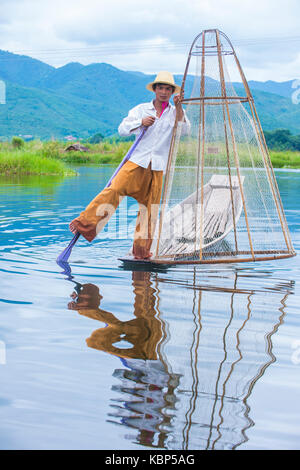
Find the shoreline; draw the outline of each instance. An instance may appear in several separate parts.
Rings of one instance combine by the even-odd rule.
[[[88,144],[87,152],[77,151],[66,151],[66,144],[62,142],[50,141],[51,142],[32,141],[30,142],[24,142],[20,148],[15,148],[12,144],[7,142],[0,144],[0,176],[55,176],[70,177],[78,175],[72,167],[77,166],[113,166],[117,167],[130,148],[133,142],[102,142],[98,144]],[[300,170],[300,151],[281,151],[269,150],[270,157],[272,164],[274,170]],[[207,165],[211,159],[211,167],[215,166],[211,156],[207,162]],[[244,164],[248,162],[251,168],[251,161],[248,156]],[[220,168],[221,159],[217,165]]]

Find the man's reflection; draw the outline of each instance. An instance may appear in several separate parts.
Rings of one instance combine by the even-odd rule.
[[[68,305],[69,309],[76,310],[80,314],[105,323],[105,327],[96,329],[86,341],[88,346],[118,356],[125,368],[116,369],[113,375],[121,381],[121,385],[115,385],[112,389],[121,393],[122,398],[112,403],[113,411],[109,419],[139,430],[138,442],[145,446],[164,447],[164,442],[171,427],[171,419],[177,398],[175,392],[179,383],[180,375],[170,372],[167,364],[164,360],[161,346],[165,339],[164,323],[159,318],[159,312],[156,305],[157,299],[157,293],[152,284],[150,278],[151,272],[132,272],[132,284],[135,297],[134,306],[134,318],[123,322],[110,312],[100,309],[100,305],[102,297],[97,286],[90,284],[85,284],[70,296],[74,299]]]
[[[107,326],[95,330],[87,340],[87,346],[119,356],[122,366],[113,373],[120,383],[112,387],[119,397],[111,400],[110,421],[138,430],[136,441],[144,446],[179,449],[212,449],[235,448],[247,441],[246,431],[254,424],[249,414],[250,409],[247,403],[255,384],[262,376],[265,371],[276,359],[272,351],[272,338],[284,320],[286,300],[293,287],[288,281],[271,287],[268,278],[264,289],[262,285],[263,275],[257,289],[246,288],[249,283],[244,274],[219,278],[213,274],[205,280],[195,274],[192,283],[184,279],[159,276],[155,287],[152,274],[140,271],[132,273],[132,283],[135,296],[134,307],[134,318],[123,322],[113,314],[100,308],[102,297],[97,286],[87,283],[73,293],[69,308],[94,320],[104,322]],[[170,299],[169,304],[164,304],[164,313],[160,313],[159,296]]]
[[[100,305],[102,297],[97,286],[90,284],[84,284],[78,293],[74,291],[71,296],[74,300],[68,304],[68,309],[77,310],[79,314],[106,323],[106,327],[95,330],[87,340],[87,344],[89,347],[108,352],[123,358],[151,360],[157,360],[158,356],[157,347],[162,337],[162,322],[157,318],[155,308],[155,291],[151,284],[149,273],[139,272],[133,272],[133,285],[135,297],[134,308],[134,318],[128,321],[122,321],[110,312],[100,309]],[[130,344],[130,347],[125,347],[119,346],[116,344],[126,342]]]

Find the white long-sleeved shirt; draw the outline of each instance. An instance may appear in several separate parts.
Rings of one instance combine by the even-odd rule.
[[[152,116],[156,118],[154,124],[148,127],[144,135],[131,156],[129,160],[137,164],[142,167],[147,168],[151,162],[151,170],[160,171],[165,171],[167,164],[169,151],[176,114],[176,110],[174,106],[169,104],[159,119],[156,115],[156,110],[152,101],[149,103],[143,103],[130,110],[128,115],[121,123],[118,129],[120,136],[128,136],[132,134],[139,135],[142,129],[142,119],[148,116]],[[185,135],[189,132],[190,124],[184,112],[184,121],[179,121],[178,126],[181,130],[181,135]]]

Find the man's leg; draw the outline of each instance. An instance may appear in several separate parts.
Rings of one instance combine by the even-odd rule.
[[[140,193],[137,197],[140,207],[135,231],[133,247],[133,255],[138,259],[145,259],[149,258],[153,255],[150,251],[158,215],[158,212],[161,195],[163,179],[163,171],[153,171],[150,166],[147,170],[148,174],[148,185],[144,185]]]
[[[113,180],[110,186],[102,191],[95,197],[81,214],[70,223],[70,228],[71,232],[76,233],[78,230],[90,243],[103,228],[109,220],[112,214],[114,213],[123,197],[133,190],[137,192],[140,188],[136,186],[141,180],[137,177],[140,167],[132,162],[128,161],[120,170]]]

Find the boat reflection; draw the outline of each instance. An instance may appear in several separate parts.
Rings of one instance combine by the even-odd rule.
[[[87,340],[87,346],[121,357],[121,366],[112,373],[118,382],[113,386],[110,412],[108,420],[132,430],[125,437],[143,446],[171,449],[234,449],[247,441],[247,430],[255,424],[251,418],[248,400],[257,382],[276,358],[273,352],[272,338],[282,324],[288,295],[293,292],[293,282],[272,279],[271,273],[263,272],[251,279],[240,270],[224,276],[217,272],[205,277],[205,272],[195,270],[187,281],[185,275],[156,273],[139,271],[132,273],[132,284],[135,297],[134,308],[134,318],[128,321],[121,321],[111,313],[100,309],[101,296],[98,287],[92,284],[85,284],[74,293],[69,308],[93,319],[104,322],[107,326],[95,330]]]

